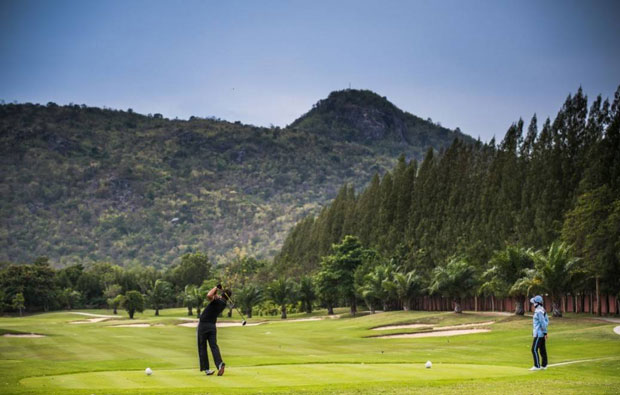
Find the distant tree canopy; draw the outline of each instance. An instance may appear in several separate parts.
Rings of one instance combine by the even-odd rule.
[[[143,296],[140,292],[136,291],[128,291],[124,296],[123,302],[123,306],[128,313],[130,319],[133,319],[135,312],[140,312],[144,311],[145,305]]]
[[[179,265],[173,268],[169,277],[172,283],[179,287],[182,287],[188,284],[199,286],[206,280],[210,278],[212,265],[209,260],[206,254],[198,252],[193,254],[186,254],[182,256]]]

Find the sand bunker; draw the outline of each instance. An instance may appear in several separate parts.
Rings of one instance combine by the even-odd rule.
[[[490,325],[495,323],[494,321],[490,321],[488,322],[472,323],[466,324],[462,324],[450,326],[436,327],[432,328],[435,330],[444,330],[455,329],[473,327],[485,326]]]
[[[222,322],[215,325],[219,328],[222,327],[235,327],[242,326],[242,323],[238,322]],[[193,321],[195,322],[190,322],[179,324],[176,326],[188,327],[192,327],[194,328],[198,326],[198,321]],[[259,322],[257,323],[247,323],[246,326],[255,326],[260,325],[265,323],[263,322]]]
[[[620,326],[617,326],[614,328],[614,332],[619,335],[620,335]]]
[[[136,328],[140,327],[141,328],[146,327],[150,327],[150,324],[144,323],[137,323],[133,324],[128,324],[114,325],[109,327],[132,327]]]
[[[310,318],[292,319],[286,319],[279,321],[273,321],[276,322],[299,322],[314,321],[318,321],[324,319],[320,317],[312,317]]]
[[[475,312],[472,311],[471,313],[474,313],[478,315],[498,316],[512,316],[515,314],[511,312],[507,312],[491,311],[483,312],[479,311]]]
[[[198,322],[197,321],[195,322],[188,322],[180,324],[176,325],[178,326],[187,327],[196,327],[198,326]]]
[[[383,330],[402,329],[411,329],[424,328],[428,328],[432,327],[432,325],[424,324],[405,324],[401,325],[391,325],[372,328],[372,330]]]
[[[71,321],[70,324],[84,324],[100,322],[105,321],[111,319],[106,317],[107,318],[93,318],[85,320]]]
[[[490,325],[496,323],[493,321],[487,321],[489,322],[472,323],[462,324],[450,326],[434,327],[428,324],[414,324],[392,325],[384,326],[373,328],[371,330],[382,330],[405,329],[430,328],[436,331],[441,330],[448,330],[453,329],[466,328]]]
[[[412,338],[435,337],[442,337],[462,335],[489,332],[489,329],[461,329],[459,330],[451,330],[437,331],[417,333],[407,334],[399,334],[391,335],[379,336],[376,338]]]
[[[114,318],[118,316],[108,315],[94,314],[90,313],[78,312],[71,312],[71,314],[75,314],[87,316],[93,317],[108,318]]]
[[[32,334],[34,333],[28,334],[12,334],[6,333],[8,334],[4,334],[3,337],[25,338],[39,338],[46,337],[45,335],[37,334]]]

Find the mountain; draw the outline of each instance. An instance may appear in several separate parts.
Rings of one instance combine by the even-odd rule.
[[[420,159],[429,146],[441,151],[456,138],[473,141],[470,137],[441,127],[400,110],[384,98],[368,91],[347,90],[335,92],[286,128],[265,128],[213,119],[168,120],[157,114],[145,116],[133,112],[74,105],[5,104],[0,106],[0,216],[3,225],[0,234],[0,261],[29,262],[43,254],[57,264],[107,260],[126,265],[135,262],[161,267],[170,263],[186,252],[205,251],[218,262],[224,262],[235,254],[248,254],[269,259],[278,251],[290,227],[303,216],[316,213],[346,182],[359,189],[366,185],[374,173],[382,173],[391,168],[399,155]]]
[[[397,155],[405,150],[409,152],[416,152],[416,157],[420,158],[428,146],[441,147],[447,142],[457,137],[468,141],[472,139],[458,131],[453,131],[403,111],[383,97],[369,90],[345,90],[332,92],[326,99],[319,101],[310,111],[289,125],[293,128],[323,135],[335,140],[360,143],[369,146],[379,144],[380,151],[386,151]]]

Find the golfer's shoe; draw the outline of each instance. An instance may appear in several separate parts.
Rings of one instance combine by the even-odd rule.
[[[531,371],[537,371],[542,370],[542,368],[534,366],[529,369]]]
[[[218,374],[218,376],[222,376],[224,373],[225,368],[225,364],[226,363],[222,362],[219,367]]]
[[[547,366],[542,366],[541,368],[542,370],[546,370],[547,368]]]
[[[216,372],[213,370],[206,370],[205,373],[207,376],[212,375]]]

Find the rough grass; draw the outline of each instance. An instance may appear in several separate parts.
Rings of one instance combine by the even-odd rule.
[[[567,318],[551,319],[548,347],[550,364],[579,360],[589,361],[553,367],[541,372],[530,372],[531,318],[427,312],[389,312],[357,317],[298,322],[283,321],[272,317],[265,325],[221,328],[218,333],[220,347],[228,367],[224,377],[206,377],[198,371],[194,329],[177,326],[187,314],[185,309],[161,310],[159,318],[149,310],[130,321],[121,313],[117,319],[74,326],[68,323],[87,318],[70,312],[56,312],[20,318],[0,318],[0,333],[20,332],[46,334],[45,338],[0,338],[0,393],[36,394],[93,393],[246,393],[263,392],[286,393],[506,393],[617,393],[620,386],[620,337],[612,331],[615,324],[595,320],[588,316],[571,315]],[[488,333],[446,337],[410,339],[388,339],[366,338],[377,333],[370,328],[391,324],[422,323],[444,326],[495,320]],[[145,328],[124,328],[111,326],[131,322],[158,325]],[[151,367],[155,373],[148,378],[144,373],[145,367]],[[95,314],[111,314],[105,310],[83,310]],[[426,360],[433,361],[433,369],[424,369]],[[266,317],[255,317],[248,322],[264,321]],[[304,313],[290,318],[305,318]]]

